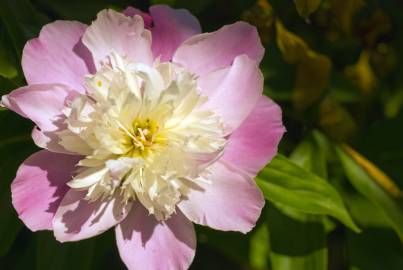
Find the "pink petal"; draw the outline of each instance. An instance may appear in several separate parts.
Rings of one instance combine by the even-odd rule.
[[[185,41],[178,49],[174,55],[173,61],[182,65],[188,68],[198,75],[202,75],[217,69],[229,66],[238,55],[245,54],[258,63],[260,62],[264,54],[264,49],[260,41],[256,28],[244,22],[238,22],[231,25],[225,26],[214,32],[197,35]]]
[[[41,230],[52,230],[52,220],[59,205],[61,200],[67,191],[69,187],[65,184],[70,180],[75,169],[75,164],[79,161],[79,157],[75,156],[54,153],[43,150],[32,155],[22,163],[17,172],[17,174],[11,186],[12,196],[12,203],[20,218],[30,230],[34,231]]]
[[[263,77],[256,63],[245,55],[242,55],[235,58],[233,65],[227,68],[217,70],[200,77],[198,83],[202,94],[208,96],[208,101],[206,104],[206,108],[213,110],[216,114],[220,116],[224,122],[227,132],[231,132],[239,126],[246,118],[254,108],[262,94],[263,90]]]
[[[195,254],[196,242],[195,232],[192,223],[184,217],[182,213],[178,212],[174,215],[164,222],[157,222],[153,216],[149,216],[144,207],[137,203],[125,220],[116,227],[116,236],[118,249],[121,257],[128,269],[174,269],[176,270],[187,269],[191,263]]]
[[[154,26],[152,28],[152,48],[155,59],[160,56],[162,61],[167,61],[171,60],[174,53],[179,46],[181,44],[190,37],[201,33],[201,28],[197,18],[193,16],[190,12],[184,9],[173,9],[165,5],[155,5],[150,8],[150,13],[152,17]]]
[[[114,52],[123,57],[127,57],[129,60],[152,65],[153,59],[151,48],[151,33],[147,30],[144,29],[144,24],[143,19],[139,16],[129,17],[110,9],[99,11],[96,19],[87,29],[83,36],[83,43],[88,47],[91,52],[97,67],[101,66],[101,63],[107,60],[106,58]]]
[[[87,48],[81,42],[81,38],[87,26],[81,23],[73,21],[56,21],[44,26],[41,31],[39,37],[28,41],[24,48],[22,58],[22,67],[28,84],[43,84],[58,83],[67,85],[76,90],[83,91],[84,75],[94,72],[94,68],[92,58]]]
[[[127,16],[132,17],[136,15],[140,15],[143,19],[145,26],[147,29],[151,28],[152,24],[152,17],[147,13],[143,12],[140,10],[130,6],[126,8],[122,13]]]
[[[62,110],[68,101],[79,94],[67,86],[59,84],[38,84],[36,85],[32,85],[19,88],[13,91],[9,94],[2,97],[2,103],[3,105],[24,117],[31,119],[42,131],[52,131],[58,129],[58,123],[62,118]]]
[[[63,122],[65,117],[62,113],[62,110],[68,101],[72,99],[80,93],[68,88],[68,86],[59,84],[39,84],[19,88],[13,91],[9,94],[2,97],[2,103],[3,105],[24,117],[31,119],[39,128],[34,128],[32,135],[33,140],[38,146],[49,150],[53,152],[72,154],[58,144],[59,138],[56,132],[63,128],[65,124]]]
[[[240,170],[223,163],[220,161],[211,166],[210,184],[200,184],[201,189],[192,189],[187,200],[181,201],[178,207],[192,222],[219,230],[228,231],[239,231],[245,234],[254,227],[264,205],[264,199],[261,192],[252,178]]]
[[[84,198],[87,191],[78,191],[74,189],[70,189],[64,197],[55,215],[53,222],[53,228],[56,239],[61,242],[72,241],[76,241],[92,237],[100,234],[117,224],[125,218],[131,207],[131,203],[125,206],[121,205],[121,197],[116,197],[111,199],[103,200],[100,199],[94,202],[90,202]]]
[[[255,108],[245,121],[235,130],[229,138],[229,142],[226,147],[222,159],[231,164],[255,176],[277,153],[277,147],[281,138],[285,131],[285,129],[282,123],[282,113],[280,107],[267,97],[262,96]]]

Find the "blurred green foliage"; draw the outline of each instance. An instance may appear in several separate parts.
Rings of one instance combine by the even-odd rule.
[[[43,25],[57,19],[78,20],[89,23],[100,9],[111,8],[121,10],[130,5],[146,10],[152,4],[164,3],[175,7],[188,9],[199,18],[204,31],[214,31],[223,25],[243,19],[257,27],[266,48],[266,56],[261,66],[265,79],[265,93],[281,105],[287,132],[281,143],[280,154],[259,174],[257,181],[267,199],[267,204],[255,229],[248,235],[197,227],[198,245],[196,257],[191,269],[322,270],[327,269],[394,270],[403,269],[403,216],[401,192],[403,185],[403,36],[403,2],[396,0],[289,0],[209,0],[197,1],[175,0],[72,0],[68,1],[44,0],[0,0],[0,96],[25,84],[20,64],[22,49],[27,40],[36,36]],[[9,111],[0,110],[0,269],[124,269],[116,248],[112,230],[96,238],[75,243],[59,244],[49,232],[32,233],[23,226],[11,204],[10,184],[20,163],[36,149],[29,137],[33,124]]]

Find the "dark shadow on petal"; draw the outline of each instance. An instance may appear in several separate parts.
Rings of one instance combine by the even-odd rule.
[[[146,209],[139,203],[135,203],[130,212],[127,218],[120,224],[122,232],[123,238],[124,240],[128,240],[132,239],[134,231],[139,233],[141,235],[142,245],[145,246],[145,245],[151,237],[157,225],[159,225],[158,221],[153,216],[148,214]]]
[[[180,211],[181,210],[177,209],[175,214],[171,216],[171,218],[166,221],[164,225],[165,226],[167,226],[179,241],[185,244],[189,247],[193,249],[196,247],[196,235],[195,231],[194,226]]]
[[[73,52],[80,57],[84,61],[87,68],[91,74],[95,74],[96,73],[96,69],[92,54],[88,48],[84,45],[81,39],[80,40],[73,48]]]
[[[75,170],[75,166],[81,157],[63,154],[54,153],[43,150],[34,155],[41,153],[41,159],[29,159],[23,163],[27,166],[38,167],[47,173],[47,179],[50,187],[55,187],[55,191],[53,195],[54,200],[50,203],[48,208],[46,211],[50,213],[56,213],[61,201],[69,188],[65,183],[71,180]]]
[[[99,202],[91,202],[84,200],[86,192],[85,191],[79,192],[74,191],[68,193],[65,197],[61,205],[62,206],[66,206],[78,202],[77,206],[74,210],[70,210],[64,213],[62,218],[62,222],[67,229],[65,233],[71,234],[75,234],[80,232],[82,227],[99,207],[100,207]]]

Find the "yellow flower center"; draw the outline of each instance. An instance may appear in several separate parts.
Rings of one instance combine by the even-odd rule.
[[[148,119],[143,120],[137,119],[133,122],[132,127],[132,131],[128,131],[128,145],[129,143],[128,152],[123,156],[128,157],[139,157],[146,158],[149,153],[154,149],[156,145],[162,146],[167,142],[166,138],[160,130],[160,128],[157,122],[146,118]]]

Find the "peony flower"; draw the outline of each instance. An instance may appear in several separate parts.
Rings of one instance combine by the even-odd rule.
[[[264,204],[264,199],[253,178],[257,173],[276,153],[279,141],[284,131],[281,119],[281,110],[273,101],[262,95],[263,78],[258,66],[264,54],[256,29],[247,23],[239,22],[224,27],[215,32],[201,34],[199,21],[185,10],[177,10],[164,6],[151,6],[149,15],[131,7],[121,13],[111,10],[102,10],[90,26],[74,21],[56,21],[44,26],[38,38],[29,41],[23,50],[22,66],[28,85],[15,90],[2,98],[3,105],[36,123],[31,137],[42,150],[32,155],[21,165],[11,186],[13,204],[21,219],[31,231],[52,230],[59,242],[76,241],[92,237],[114,227],[118,249],[122,259],[129,269],[186,269],[195,255],[196,241],[193,223],[204,225],[218,230],[248,232],[254,227]]]

